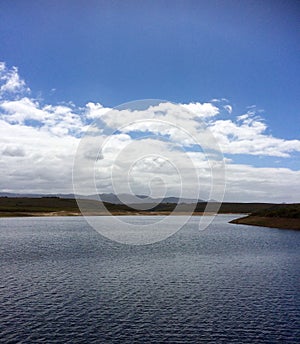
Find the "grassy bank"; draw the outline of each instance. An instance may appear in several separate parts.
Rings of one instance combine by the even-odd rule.
[[[262,210],[253,212],[248,216],[231,221],[231,223],[249,225],[268,227],[272,228],[289,229],[300,230],[300,204],[282,204],[278,205],[273,205],[272,207]]]
[[[42,197],[38,198],[22,197],[0,197],[0,217],[38,216],[71,216],[82,215],[75,199],[68,199],[56,197]],[[146,210],[137,210],[138,206],[132,205],[132,207],[125,205],[114,204],[108,203],[104,203],[107,210],[114,215],[168,215],[176,209],[175,215],[182,215],[190,213],[192,207],[195,207],[194,211],[194,215],[201,215],[204,211],[211,212],[215,211],[217,204],[210,203],[207,209],[207,202],[200,202],[194,205],[182,204],[178,205],[174,203],[161,203],[155,206],[149,204]],[[219,213],[249,213],[269,208],[273,204],[263,203],[222,203],[220,207]],[[81,200],[81,206],[91,215],[105,215],[104,211],[99,210],[99,201],[91,200]]]

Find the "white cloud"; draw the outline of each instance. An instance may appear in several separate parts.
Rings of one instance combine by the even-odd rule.
[[[232,112],[232,106],[227,104],[228,105],[224,105],[223,107],[230,115]]]
[[[199,118],[205,119],[211,132],[216,139],[223,153],[234,154],[244,154],[266,156],[289,157],[292,152],[300,152],[300,140],[286,140],[274,137],[266,133],[268,128],[265,122],[251,111],[245,114],[239,116],[234,120],[217,119],[218,109],[214,106],[211,107],[206,104],[194,103],[182,105],[182,111],[178,111],[178,107],[171,103],[162,103],[139,111],[119,110],[104,111],[101,115],[101,120],[110,127],[127,133],[131,131],[136,130],[143,132],[150,132],[155,134],[168,135],[173,141],[186,145],[195,144],[195,141],[204,144],[205,142],[199,133],[203,127],[203,122],[199,122]],[[198,107],[198,111],[190,111],[195,108]],[[186,131],[190,134],[188,137]]]
[[[3,155],[6,156],[17,157],[21,157],[25,156],[25,152],[23,148],[23,147],[20,146],[8,145],[6,146],[5,146],[2,152]]]
[[[219,109],[217,107],[210,103],[204,103],[202,104],[198,102],[194,103],[184,104],[181,104],[181,105],[186,108],[190,111],[194,113],[195,113],[196,117],[202,118],[205,119],[209,117],[213,117],[217,115],[219,113]]]
[[[42,122],[46,119],[46,113],[39,108],[39,104],[35,101],[26,97],[19,100],[3,101],[0,105],[1,109],[3,109],[4,113],[2,116],[7,122],[12,123],[18,123],[20,124],[25,122],[25,120],[34,120]]]
[[[0,62],[0,96],[2,96],[6,93],[10,93],[25,92],[23,91],[29,92],[30,90],[26,85],[25,81],[21,78],[20,77],[18,73],[18,68],[16,67],[15,66],[9,69],[7,68],[5,63],[4,62]]]
[[[225,200],[238,200],[248,202],[284,202],[299,202],[300,186],[300,171],[296,171],[286,168],[280,168],[266,167],[260,168],[242,164],[228,164],[226,168],[226,193]]]
[[[96,125],[87,140],[87,148],[80,158],[82,162],[80,173],[84,182],[89,183],[85,181],[94,165],[88,162],[95,162],[99,191],[111,192],[111,172],[121,192],[128,191],[125,181],[130,180],[133,190],[137,193],[147,193],[152,186],[155,194],[167,192],[171,195],[177,195],[181,186],[180,175],[185,185],[184,197],[189,197],[196,191],[194,166],[197,170],[201,186],[202,198],[208,197],[211,177],[210,165],[204,152],[194,151],[195,139],[198,143],[209,146],[208,136],[202,136],[203,123],[205,122],[225,155],[227,166],[227,185],[226,200],[261,201],[299,201],[300,187],[300,172],[285,168],[264,167],[260,168],[243,164],[237,164],[227,158],[225,154],[240,154],[267,157],[280,157],[288,159],[295,153],[300,152],[300,140],[289,140],[275,137],[267,133],[269,128],[262,118],[257,116],[253,107],[245,114],[227,119],[222,118],[223,109],[232,114],[232,108],[226,99],[216,100],[206,103],[195,102],[177,105],[165,102],[139,108],[139,110],[119,109],[111,109],[100,104],[90,102],[82,109],[71,103],[62,105],[46,104],[23,94],[27,90],[25,81],[20,78],[17,68],[8,69],[4,63],[0,63],[1,94],[0,105],[0,135],[1,139],[0,158],[0,190],[19,192],[72,192],[72,171],[73,161],[80,139],[89,126],[86,124],[97,118],[100,126],[104,124],[113,132],[119,130],[107,140],[107,133]],[[140,136],[133,136],[133,132],[139,132]],[[180,146],[188,151],[179,150]],[[123,173],[129,169],[130,174]],[[157,138],[163,137],[166,141]]]
[[[72,136],[67,136],[61,137],[53,135],[51,132],[19,124],[11,124],[0,119],[0,131],[1,143],[4,148],[0,152],[0,190],[4,190],[18,192],[60,192],[70,192],[72,189],[72,168],[74,155],[76,151],[78,140]]]
[[[266,134],[267,126],[263,121],[257,118],[253,118],[248,114],[242,115],[237,118],[237,122],[230,120],[217,120],[211,123],[209,127],[219,143],[223,153],[256,155],[280,157],[289,157],[291,152],[300,152],[300,140],[286,140],[277,138]]]
[[[111,108],[107,108],[103,107],[104,106],[99,103],[94,103],[90,102],[86,104],[86,109],[85,114],[87,118],[92,119],[101,118],[106,112],[111,110]]]
[[[50,105],[42,106],[35,100],[25,97],[17,100],[3,101],[0,105],[0,109],[2,109],[2,115],[0,112],[0,117],[8,123],[17,124],[21,124],[27,126],[38,126],[45,130],[50,131],[57,136],[66,135],[70,133],[77,134],[83,132],[86,128],[80,114],[75,114],[70,107],[60,105],[56,106]]]

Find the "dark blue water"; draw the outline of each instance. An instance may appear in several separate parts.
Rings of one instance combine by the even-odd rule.
[[[0,219],[0,343],[299,343],[300,333],[300,281],[299,254],[300,232],[227,224],[234,216],[217,216],[207,231],[198,232],[196,217],[178,233],[164,241],[146,246],[133,246],[118,244],[102,237],[85,223],[82,217]],[[152,221],[148,216],[137,220]]]

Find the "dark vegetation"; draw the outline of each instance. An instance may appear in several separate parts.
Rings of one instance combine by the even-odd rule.
[[[234,220],[231,223],[280,228],[295,229],[300,229],[300,204],[281,204],[259,203],[221,203],[219,212],[224,214],[228,213],[251,214],[248,216]],[[53,197],[0,197],[0,217],[33,216],[66,216],[81,215],[76,199]],[[169,214],[174,211],[174,214],[179,214],[190,213],[195,206],[194,214],[200,214],[205,211],[214,213],[216,208],[217,203],[212,203],[200,202],[194,205],[189,204],[161,203],[155,206],[152,204],[144,205],[145,210],[141,210],[141,205],[132,205],[132,207],[121,204],[115,204],[104,202],[105,208],[111,213],[115,215],[152,215]],[[85,210],[88,215],[107,215],[99,205],[103,205],[99,202],[94,200],[85,199],[80,201],[81,208]]]
[[[70,199],[55,197],[49,197],[31,198],[23,197],[25,198],[15,197],[12,198],[8,197],[0,197],[0,216],[21,216],[44,215],[44,213],[59,213],[69,215],[80,215],[80,211],[75,199]],[[81,204],[84,208],[89,210],[91,212],[97,213],[99,210],[99,201],[88,200],[81,200]],[[130,211],[130,208],[124,205],[116,205],[108,203],[103,203],[111,212],[122,211]]]
[[[80,211],[75,199],[71,199],[55,197],[42,197],[38,198],[22,197],[0,197],[0,216],[22,216],[45,215],[45,213],[58,213],[62,215],[80,215]],[[178,205],[174,203],[161,203],[156,206],[148,205],[148,210],[136,210],[140,209],[140,205],[130,207],[126,205],[114,204],[103,202],[108,211],[118,214],[132,214],[171,213],[176,207],[176,211],[180,213],[189,212],[193,207],[187,204],[182,204]],[[262,203],[222,203],[220,209],[219,213],[245,213],[258,212],[270,207],[274,204]],[[85,199],[86,200],[81,200],[81,206],[90,212],[95,214],[99,213],[99,202],[97,201]],[[198,202],[195,208],[195,212],[198,213],[204,212],[204,210],[213,212],[215,208],[211,202],[206,210],[207,202]]]
[[[252,212],[249,216],[233,220],[231,223],[239,224],[260,226],[276,228],[300,230],[300,204],[278,204],[270,207],[266,209],[257,210]]]
[[[78,207],[75,199],[63,199],[56,197],[29,198],[25,198],[13,197],[14,198],[6,197],[0,197],[0,212],[32,212],[51,212],[63,210],[68,211],[78,211]]]
[[[296,218],[300,219],[300,204],[280,204],[276,205],[273,205],[272,207],[262,210],[253,212],[251,215],[255,216],[272,217],[279,218],[277,217],[284,218]]]
[[[168,212],[173,211],[176,207],[176,211],[181,212],[189,211],[195,206],[195,212],[200,213],[205,211],[208,212],[213,212],[217,209],[218,205],[220,205],[219,213],[249,213],[262,210],[268,208],[274,204],[266,203],[236,203],[228,202],[220,204],[214,202],[210,202],[207,208],[207,202],[200,202],[195,205],[188,204],[180,204],[178,205],[174,203],[162,203],[156,206],[151,209],[153,211],[164,212]]]

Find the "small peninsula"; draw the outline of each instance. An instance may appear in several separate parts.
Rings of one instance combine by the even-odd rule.
[[[249,215],[245,217],[239,218],[231,221],[230,223],[248,225],[267,227],[273,228],[286,229],[300,230],[300,204],[278,204],[272,206],[269,208],[253,212]]]
[[[261,203],[248,203],[224,202],[220,205],[219,214],[245,214],[247,216],[233,220],[229,223],[277,228],[300,230],[300,204],[283,204]],[[44,197],[0,197],[0,217],[24,217],[57,216],[80,216],[82,215],[77,203],[76,199],[53,196],[48,196]],[[191,209],[194,209],[193,215],[202,215],[205,211],[207,215],[207,202],[203,201],[193,204],[162,203],[158,204],[143,204],[143,211],[140,204],[117,204],[106,202],[101,202],[90,199],[80,199],[81,207],[85,208],[85,215],[97,216],[101,216],[110,214],[116,216],[132,216],[145,215],[149,216],[162,215],[186,215],[190,214]],[[109,213],[103,210],[103,204]]]

